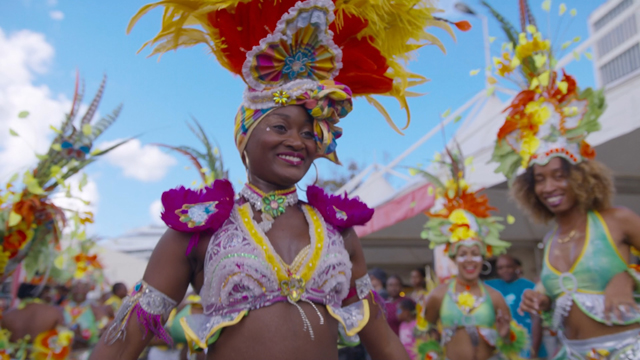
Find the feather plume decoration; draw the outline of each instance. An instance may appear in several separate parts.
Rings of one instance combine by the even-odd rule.
[[[455,34],[447,22],[432,15],[440,11],[429,0],[333,0],[335,20],[329,27],[334,35],[333,41],[342,51],[343,66],[335,80],[348,86],[355,96],[363,96],[379,110],[394,130],[401,132],[379,102],[371,96],[378,95],[393,97],[407,113],[407,120],[402,130],[406,129],[410,122],[410,114],[406,98],[420,95],[408,89],[427,81],[426,77],[410,72],[405,63],[413,58],[416,50],[426,45],[434,45],[444,51],[443,43],[434,35],[427,32],[428,28],[436,27],[444,30],[455,39]],[[160,32],[142,46],[141,50],[148,46],[152,48],[150,56],[200,44],[206,45],[223,67],[235,74],[242,76],[242,69],[249,52],[276,29],[276,24],[299,0],[164,0],[144,6],[131,20],[127,30],[129,32],[142,16],[158,6],[164,8]]]

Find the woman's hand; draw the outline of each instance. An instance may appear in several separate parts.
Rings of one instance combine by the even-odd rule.
[[[509,342],[510,338],[510,322],[511,320],[509,314],[504,314],[501,309],[497,310],[495,325],[498,332],[499,336],[505,340],[505,342]]]
[[[614,276],[607,285],[604,292],[605,300],[605,320],[608,325],[612,325],[612,320],[619,319],[621,322],[623,319],[622,314],[628,314],[631,310],[640,311],[640,309],[634,300],[633,291],[635,285],[634,280],[631,275],[626,272],[622,272]]]
[[[541,311],[546,311],[550,309],[551,301],[549,297],[545,295],[530,289],[528,289],[523,292],[521,303],[518,311],[521,315],[525,312],[527,312],[534,315],[538,315]]]

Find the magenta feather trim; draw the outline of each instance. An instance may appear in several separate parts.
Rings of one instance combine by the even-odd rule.
[[[144,310],[139,303],[134,306],[132,311],[136,314],[139,324],[144,330],[143,338],[145,338],[149,332],[150,332],[170,346],[173,346],[173,341],[169,334],[166,331],[163,325],[162,316],[150,314]]]
[[[358,225],[364,225],[371,219],[375,210],[370,208],[356,197],[352,199],[347,197],[346,193],[342,195],[328,195],[322,188],[312,185],[307,188],[307,201],[320,212],[326,222],[334,226],[340,230],[343,230]]]
[[[187,256],[197,244],[199,239],[199,233],[206,230],[218,230],[229,217],[234,204],[234,192],[231,183],[226,180],[216,180],[212,185],[196,190],[180,187],[164,192],[161,199],[164,209],[161,215],[162,219],[169,228],[177,231],[194,233],[190,240],[187,251]]]
[[[188,256],[192,251],[194,247],[198,244],[201,232],[195,232],[190,238],[189,242],[185,255]]]

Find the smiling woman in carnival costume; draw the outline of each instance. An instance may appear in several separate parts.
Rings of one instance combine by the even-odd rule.
[[[530,24],[521,35],[514,51],[505,52],[499,71],[501,76],[514,78],[520,73],[524,90],[518,93],[508,108],[506,122],[500,130],[493,157],[500,165],[496,171],[502,172],[510,179],[512,194],[522,208],[536,221],[546,223],[553,220],[556,226],[544,237],[546,245],[541,278],[545,293],[526,290],[520,308],[535,315],[551,311],[553,327],[558,330],[563,346],[554,359],[640,359],[640,314],[634,297],[640,284],[638,269],[629,264],[632,247],[640,248],[640,217],[628,209],[612,207],[613,181],[609,170],[594,159],[596,153],[585,140],[588,134],[601,129],[598,120],[605,107],[603,92],[588,88],[580,91],[574,78],[565,73],[559,74],[553,68],[552,45]],[[520,166],[525,170],[521,175],[515,175]]]
[[[153,54],[204,42],[224,67],[242,78],[248,86],[235,120],[235,141],[249,179],[236,198],[230,183],[222,179],[197,191],[180,188],[163,193],[163,219],[170,228],[156,246],[143,279],[123,304],[113,325],[92,355],[92,359],[136,359],[153,335],[169,340],[161,324],[191,283],[202,298],[203,314],[189,315],[180,320],[192,350],[205,349],[209,359],[338,359],[337,342],[358,343],[358,334],[373,359],[406,359],[402,345],[388,327],[374,299],[360,242],[351,227],[366,223],[374,213],[361,202],[327,194],[313,185],[307,189],[308,204],[298,200],[296,186],[319,156],[339,164],[335,145],[342,132],[337,123],[352,110],[352,96],[364,96],[382,110],[371,94],[394,96],[406,109],[407,88],[424,81],[422,77],[408,72],[399,62],[423,44],[440,43],[423,29],[431,25],[450,30],[446,23],[433,18],[434,9],[428,2],[416,1],[322,0],[290,1],[171,0],[146,6],[133,18],[132,24],[154,7],[165,7],[161,32],[150,42],[156,44]]]
[[[443,347],[446,358],[451,360],[474,359],[479,360],[513,358],[528,345],[526,331],[510,319],[510,310],[501,294],[485,284],[479,279],[484,259],[505,252],[510,244],[499,239],[499,234],[503,227],[499,222],[501,218],[491,216],[490,211],[496,210],[488,205],[488,198],[471,190],[464,179],[464,161],[459,151],[455,153],[447,150],[451,161],[448,165],[452,177],[444,184],[439,183],[438,195],[443,201],[443,208],[439,211],[427,214],[430,218],[422,235],[430,241],[432,248],[438,245],[446,245],[445,253],[456,262],[459,275],[448,283],[442,284],[430,293],[426,301],[424,317],[428,324],[422,326],[428,340],[418,342],[417,351],[424,359],[442,359],[442,352],[437,343],[437,337]],[[436,177],[429,175],[430,180]]]

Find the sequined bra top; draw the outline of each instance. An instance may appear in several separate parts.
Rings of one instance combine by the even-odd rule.
[[[217,180],[212,186],[196,191],[180,188],[163,193],[163,220],[174,230],[193,233],[187,253],[191,251],[199,239],[199,233],[207,229],[214,230],[205,255],[204,280],[200,293],[204,313],[185,316],[180,321],[188,341],[201,348],[205,348],[216,340],[222,328],[238,323],[250,311],[266,307],[278,302],[287,302],[298,308],[304,324],[304,329],[313,337],[313,330],[305,312],[299,302],[309,303],[319,318],[323,324],[322,314],[315,305],[325,306],[329,314],[340,322],[339,333],[345,344],[356,341],[357,333],[368,321],[369,313],[368,300],[364,299],[342,308],[342,301],[349,295],[352,265],[341,234],[342,229],[366,223],[374,212],[356,199],[329,195],[318,187],[310,186],[307,191],[308,204],[299,203],[309,227],[310,244],[302,249],[291,264],[286,264],[276,252],[261,226],[255,221],[251,204],[235,201],[231,184],[225,180]]]
[[[449,342],[452,337],[459,328],[464,328],[468,332],[472,332],[471,336],[472,340],[480,335],[481,338],[490,345],[495,347],[498,335],[495,329],[495,311],[492,301],[483,284],[479,283],[482,294],[480,297],[476,297],[467,292],[459,293],[455,293],[455,281],[451,281],[448,290],[443,299],[440,311],[440,319],[443,329],[442,341],[443,345]]]
[[[352,266],[341,235],[333,226],[327,225],[321,215],[312,206],[305,204],[302,209],[309,226],[310,244],[301,251],[292,264],[286,264],[275,251],[268,238],[257,225],[253,219],[252,210],[248,203],[235,206],[228,220],[212,237],[207,251],[205,263],[205,280],[201,291],[204,313],[214,315],[224,315],[243,310],[251,310],[267,306],[280,301],[308,301],[336,307],[340,307],[349,290]]]
[[[589,317],[599,322],[605,323],[604,316],[604,291],[610,280],[616,275],[627,270],[628,265],[619,252],[601,215],[595,211],[590,211],[587,216],[587,223],[585,235],[585,240],[582,251],[571,268],[565,272],[560,272],[552,266],[549,260],[549,253],[554,232],[549,237],[546,245],[543,268],[541,274],[541,280],[547,294],[556,301],[553,319],[553,326],[558,328],[574,303]],[[623,314],[623,319],[615,318],[611,321],[615,324],[628,324],[640,322],[640,314],[636,311],[630,311]]]

